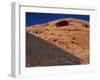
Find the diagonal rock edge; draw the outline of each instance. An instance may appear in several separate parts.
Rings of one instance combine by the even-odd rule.
[[[68,52],[67,52],[64,50],[60,48],[55,45],[54,45],[43,39],[41,39],[41,38],[27,32],[26,33],[26,67],[30,67],[41,66],[50,66],[65,65],[76,65],[81,64],[80,61],[80,59]]]

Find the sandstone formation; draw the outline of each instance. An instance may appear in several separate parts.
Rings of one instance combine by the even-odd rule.
[[[51,22],[41,24],[33,25],[32,25],[28,27],[26,27],[26,32],[30,34],[34,35],[52,44],[62,49],[67,52],[68,52],[72,55],[76,57],[80,60],[81,64],[89,64],[89,33],[90,29],[89,31],[90,27],[89,22],[87,21],[82,20],[73,18],[62,18],[64,19],[60,19],[53,21],[49,21]]]
[[[26,38],[27,36],[26,41],[26,67],[30,67],[41,66],[50,66],[65,65],[76,65],[80,64],[80,60],[76,57],[68,52],[67,52],[64,50],[58,47],[57,46],[50,43],[48,43],[48,41],[42,39],[36,36],[29,33],[26,33]]]

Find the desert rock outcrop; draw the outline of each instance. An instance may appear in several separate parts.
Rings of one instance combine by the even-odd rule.
[[[90,27],[89,22],[87,21],[82,20],[73,18],[63,18],[65,19],[60,19],[53,21],[51,21],[47,23],[40,24],[34,25],[29,26],[31,27],[26,27],[26,32],[30,33],[31,34],[41,38],[45,40],[54,45],[55,45],[64,50],[67,52],[71,53],[71,55],[75,56],[80,59],[81,64],[89,64],[89,35],[90,29],[89,31]]]

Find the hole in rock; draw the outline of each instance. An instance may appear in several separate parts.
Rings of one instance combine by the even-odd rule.
[[[89,25],[85,24],[84,23],[83,27],[88,28],[89,28]]]
[[[56,24],[57,27],[61,27],[69,25],[69,22],[64,20],[62,21],[61,21],[57,23]]]

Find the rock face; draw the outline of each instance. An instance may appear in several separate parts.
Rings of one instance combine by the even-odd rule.
[[[26,67],[41,66],[49,66],[64,65],[75,65],[80,64],[80,60],[76,57],[68,52],[67,52],[64,50],[50,43],[49,43],[46,41],[36,36],[29,33],[26,33],[26,38],[27,36],[26,41],[26,54],[27,52],[26,57]]]
[[[26,32],[36,36],[54,45],[55,45],[60,48],[67,52],[68,52],[72,55],[78,58],[81,64],[89,64],[89,29],[90,27],[89,22],[83,20],[72,18],[63,18],[65,19],[60,19],[46,23],[42,24],[33,25],[29,27],[26,28]],[[67,54],[66,52],[65,54]]]

